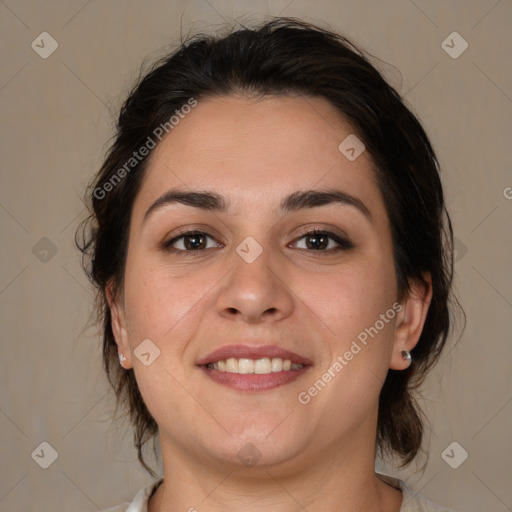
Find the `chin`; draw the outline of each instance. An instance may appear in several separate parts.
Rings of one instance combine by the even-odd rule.
[[[266,468],[291,462],[304,451],[306,444],[290,434],[290,429],[283,429],[283,433],[278,433],[279,428],[275,429],[273,433],[271,429],[257,432],[253,429],[236,436],[224,438],[225,443],[209,446],[210,451],[214,450],[212,456],[229,465],[247,469]]]

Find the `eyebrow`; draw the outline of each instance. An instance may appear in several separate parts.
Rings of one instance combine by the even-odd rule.
[[[371,213],[362,200],[341,190],[335,189],[325,189],[323,190],[315,190],[297,191],[285,197],[280,204],[280,209],[283,213],[297,211],[303,209],[318,207],[333,204],[340,204],[354,207],[371,221]],[[143,222],[144,222],[155,212],[159,209],[169,204],[178,203],[207,211],[222,212],[226,212],[229,208],[230,203],[224,196],[212,191],[185,191],[177,189],[171,189],[158,198],[145,212]]]

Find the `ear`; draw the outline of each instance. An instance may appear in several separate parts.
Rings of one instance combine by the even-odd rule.
[[[119,355],[123,355],[126,359],[120,362],[121,366],[126,369],[132,368],[133,367],[130,347],[128,339],[128,332],[126,327],[125,310],[124,305],[121,301],[119,296],[114,293],[114,288],[113,281],[109,281],[106,288],[106,296],[111,315],[111,326],[118,349]]]
[[[430,273],[424,273],[423,277],[426,283],[425,284],[416,280],[410,283],[410,291],[402,303],[403,309],[398,312],[395,328],[395,338],[392,357],[390,364],[390,368],[396,370],[405,370],[411,363],[403,357],[402,351],[411,351],[417,344],[421,334],[432,298],[432,282]]]

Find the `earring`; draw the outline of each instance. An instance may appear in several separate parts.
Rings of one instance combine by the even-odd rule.
[[[404,360],[408,361],[409,365],[410,365],[412,361],[412,357],[409,351],[405,350],[402,350],[401,353]]]
[[[120,363],[121,363],[127,360],[121,352],[119,355],[119,359]]]

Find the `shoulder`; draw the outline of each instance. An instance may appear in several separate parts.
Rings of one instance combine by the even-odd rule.
[[[126,502],[107,509],[103,510],[99,512],[147,512],[149,499],[157,488],[162,483],[163,479],[160,479],[140,489],[137,493],[134,498],[130,503]]]
[[[126,512],[127,509],[130,504],[127,501],[126,503],[120,504],[116,506],[107,509],[103,509],[99,512]]]
[[[398,479],[384,474],[378,474],[380,479],[402,491],[403,496],[403,500],[400,512],[454,512],[454,511],[445,507],[436,504],[421,495],[416,493],[411,489],[407,485],[404,481]]]

